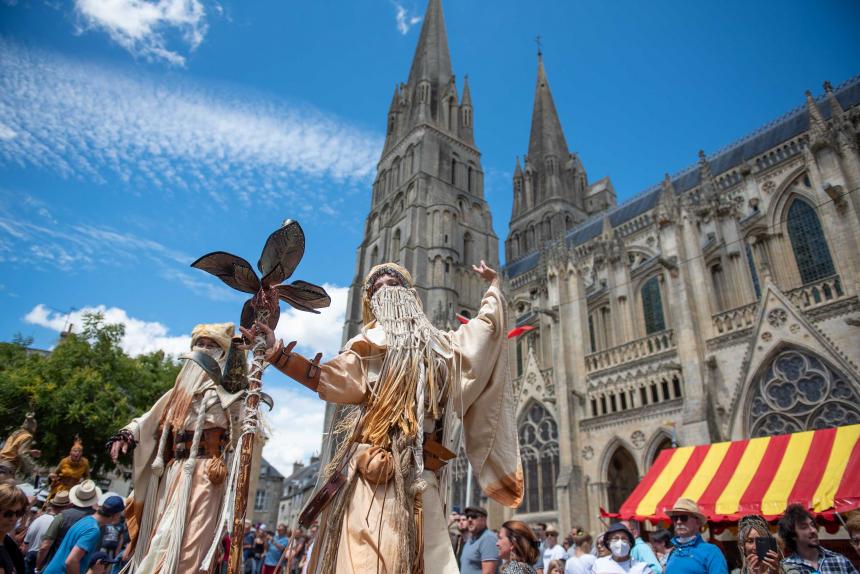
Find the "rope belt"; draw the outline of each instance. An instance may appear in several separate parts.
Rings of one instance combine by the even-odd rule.
[[[220,456],[227,442],[228,434],[227,429],[216,427],[203,429],[198,449],[197,459],[201,459],[216,458]],[[186,430],[175,433],[173,437],[173,454],[175,459],[184,459],[189,457],[194,434],[193,430]]]

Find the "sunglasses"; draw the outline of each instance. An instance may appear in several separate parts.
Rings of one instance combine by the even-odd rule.
[[[689,515],[679,514],[680,515],[675,515],[671,518],[673,522],[677,522],[686,523],[690,517]]]
[[[4,510],[2,514],[3,518],[12,518],[13,516],[19,518],[23,517],[26,511],[23,509],[18,510]]]
[[[466,519],[470,520],[474,520],[478,519],[481,515],[475,514],[467,514],[466,517]]]

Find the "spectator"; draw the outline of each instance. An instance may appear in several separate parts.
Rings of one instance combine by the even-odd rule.
[[[739,552],[742,561],[741,574],[778,574],[780,558],[776,550],[768,550],[764,559],[760,561],[757,552],[757,540],[762,537],[773,541],[776,548],[775,540],[771,535],[769,526],[762,516],[750,515],[741,518],[738,525],[738,542]]]
[[[301,574],[307,574],[311,557],[313,552],[318,532],[318,526],[315,522],[311,527],[309,533],[308,541],[300,563],[301,567]]]
[[[116,524],[120,519],[125,506],[122,498],[118,496],[109,496],[99,508],[95,514],[81,518],[69,530],[63,539],[54,556],[41,574],[78,574],[85,573],[92,559],[99,550],[101,538],[101,528],[109,524]]]
[[[250,521],[246,521],[245,527],[246,531],[243,538],[243,556],[244,570],[245,574],[255,574],[255,565],[253,557],[254,553],[254,544],[256,532]]]
[[[60,514],[70,503],[69,492],[64,490],[59,490],[54,496],[48,506],[47,512],[36,518],[32,521],[25,536],[24,541],[25,562],[24,571],[28,574],[34,574],[38,552],[43,537],[56,515]]]
[[[652,549],[657,557],[662,568],[665,569],[667,558],[672,549],[672,542],[671,544],[672,535],[668,530],[661,528],[652,533],[649,539]]]
[[[539,541],[534,532],[523,522],[512,520],[506,522],[501,526],[496,544],[499,558],[506,561],[501,570],[501,574],[535,574],[535,570],[532,564],[537,560]]]
[[[486,524],[487,514],[486,510],[480,507],[470,507],[465,509],[465,513],[468,519],[470,538],[464,545],[461,558],[461,574],[495,574],[499,559],[499,553],[496,545],[497,539],[496,535],[488,529]]]
[[[612,555],[599,558],[595,561],[593,569],[594,574],[645,574],[649,573],[649,567],[646,563],[635,560],[630,556],[635,540],[633,534],[621,523],[615,523],[608,528],[604,540]]]
[[[600,534],[595,541],[594,549],[592,550],[592,554],[597,558],[607,557],[611,555],[611,553],[605,542],[605,538],[606,532]]]
[[[622,522],[633,535],[635,540],[631,553],[631,557],[635,560],[648,564],[653,574],[662,574],[662,568],[655,554],[651,548],[641,537],[640,523],[636,520],[624,520]]]
[[[266,544],[265,558],[263,563],[262,574],[276,574],[276,567],[280,561],[285,549],[289,543],[289,539],[287,536],[287,527],[283,524],[278,524],[275,536],[270,536]]]
[[[546,523],[537,523],[534,528],[533,531],[539,542],[537,562],[535,562],[534,567],[538,574],[542,574],[544,566],[543,558],[543,554],[546,547],[545,542],[547,527]]]
[[[856,553],[860,556],[860,510],[857,510],[850,512],[846,515],[847,519],[845,527],[849,535],[849,542]]]
[[[591,535],[585,532],[580,529],[576,529],[573,534],[572,539],[573,544],[569,550],[567,559],[565,563],[565,574],[591,574],[592,569],[596,560],[595,556],[590,553],[593,541]]]
[[[99,551],[92,556],[89,569],[87,570],[87,574],[108,574],[111,566],[119,561],[119,558],[111,558],[107,552]]]
[[[94,514],[98,501],[102,495],[101,491],[92,480],[87,480],[73,487],[69,492],[71,507],[64,510],[58,515],[54,519],[43,536],[38,552],[36,563],[36,570],[40,569],[52,559],[67,533],[76,523],[85,517]]]
[[[449,532],[452,542],[453,551],[456,559],[459,562],[463,547],[469,536],[468,527],[468,519],[464,514],[453,512],[449,524]]]
[[[675,537],[672,541],[675,548],[669,555],[666,566],[666,574],[728,574],[728,567],[725,558],[717,546],[704,541],[699,530],[707,521],[694,501],[686,498],[679,498],[672,509],[666,511],[674,526],[675,532]]]
[[[564,574],[564,559],[557,559],[549,562],[549,564],[546,570],[546,574]]]
[[[794,504],[787,507],[785,512],[778,524],[779,536],[790,554],[780,563],[787,574],[857,574],[857,569],[841,554],[825,549],[820,546],[816,523],[813,515],[800,504]]]
[[[288,555],[287,560],[289,567],[289,572],[286,574],[301,574],[301,560],[305,552],[307,544],[307,536],[303,533],[297,530],[293,532],[293,543]]]
[[[0,484],[0,568],[4,574],[24,574],[24,557],[18,546],[10,535],[14,530],[16,524],[24,515],[29,507],[27,497],[14,483],[10,481]]]
[[[565,550],[558,542],[558,532],[551,529],[546,531],[546,535],[543,554],[543,563],[545,566],[545,573],[549,574],[550,570],[549,563],[556,560],[563,559],[565,555]]]

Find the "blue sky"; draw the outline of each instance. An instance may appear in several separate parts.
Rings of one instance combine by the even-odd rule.
[[[384,0],[247,2],[196,0],[0,0],[0,340],[19,332],[34,337],[36,346],[49,348],[68,319],[75,323],[83,309],[103,308],[110,320],[126,322],[128,351],[181,350],[195,322],[237,320],[242,298],[187,264],[210,250],[228,250],[255,261],[265,237],[285,218],[299,219],[306,231],[309,249],[295,276],[329,286],[336,302],[322,317],[285,313],[280,332],[305,344],[305,351],[337,352],[344,306],[382,141],[386,113],[394,84],[406,80],[425,2]],[[860,5],[855,1],[783,2],[485,1],[443,0],[457,85],[469,74],[475,111],[475,138],[483,156],[487,196],[500,240],[506,235],[511,199],[510,179],[515,157],[526,152],[536,69],[534,37],[540,33],[550,83],[570,148],[580,154],[591,181],[610,175],[621,201],[695,161],[699,148],[710,154],[802,103],[805,88],[819,94],[825,78],[836,85],[860,72]],[[266,454],[280,469],[317,449],[323,409],[314,397],[273,374],[268,385],[279,405],[271,416],[275,439]]]

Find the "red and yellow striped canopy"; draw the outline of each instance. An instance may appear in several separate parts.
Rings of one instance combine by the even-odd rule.
[[[733,521],[747,514],[760,514],[769,519],[781,515],[788,504],[799,503],[817,513],[843,512],[860,507],[860,424],[843,427],[706,445],[663,450],[644,478],[621,507],[618,516],[626,519],[653,520],[666,518],[665,510],[671,508],[678,498],[685,497],[696,501],[703,512],[711,521]]]

